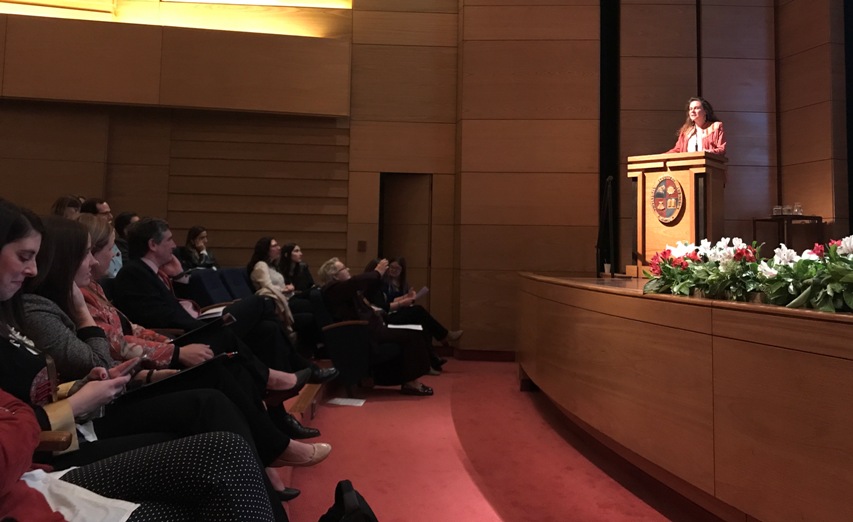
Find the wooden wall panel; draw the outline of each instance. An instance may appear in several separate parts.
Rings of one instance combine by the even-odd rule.
[[[396,0],[353,0],[353,11],[376,11],[399,12],[432,13],[430,12],[449,13],[458,13],[458,0],[411,0],[404,2],[400,2]]]
[[[61,195],[70,194],[89,196],[100,196],[104,195],[108,136],[108,118],[105,111],[62,104],[39,105],[29,102],[4,100],[0,106],[0,170],[4,175],[3,197],[39,213],[46,213],[55,199]]]
[[[107,178],[108,187],[105,193],[105,197],[108,201],[114,216],[126,211],[135,212],[141,216],[146,216],[164,218],[168,215],[168,198],[169,176],[168,166],[147,165],[109,164]],[[170,226],[178,226],[175,222]]]
[[[781,139],[783,146],[783,164],[787,167],[803,163],[831,159],[833,152],[833,144],[827,133],[829,129],[831,113],[833,107],[829,100],[825,100],[820,103],[807,107],[785,111],[780,116]],[[788,180],[790,176],[786,175],[782,180]]]
[[[170,28],[163,28],[160,104],[189,107],[210,107],[243,110],[270,111],[342,116],[349,114],[350,45],[348,41],[296,37]]]
[[[772,59],[763,59],[759,60],[726,58],[702,58],[703,93],[714,106],[715,111],[733,111],[775,113],[775,67]],[[737,77],[737,82],[731,79]]]
[[[750,5],[746,2],[717,2],[720,6],[706,0],[702,2],[702,27],[716,28],[725,27],[725,38],[718,34],[709,34],[702,40],[702,52],[704,58],[727,58],[772,59],[775,54],[774,32],[762,29],[773,26],[774,13],[773,0],[767,0]]]
[[[433,191],[432,198],[432,203],[433,207],[431,216],[433,225],[453,225],[455,222],[455,188],[456,176],[450,175],[433,175],[432,180]]]
[[[63,100],[152,104],[158,103],[160,82],[160,51],[162,28],[142,25],[103,23],[20,16],[9,16],[6,34],[3,96]]]
[[[401,121],[451,123],[455,121],[456,104],[456,49],[448,47],[388,46],[358,45],[353,48],[353,73],[352,114],[354,121]]]
[[[511,120],[463,120],[461,124],[461,168],[463,172],[586,172],[596,172],[598,168],[598,120]]]
[[[597,227],[572,226],[526,226],[462,225],[460,228],[462,261],[459,268],[463,270],[504,270],[509,272],[518,271],[519,267],[536,272],[559,272],[594,273],[594,245],[597,234]],[[508,294],[501,299],[514,300],[515,296]],[[587,245],[588,251],[580,250],[580,245]],[[565,248],[567,244],[576,246],[572,248]]]
[[[750,506],[750,514],[761,520],[847,520],[853,518],[853,505],[849,501],[849,492],[853,485],[853,455],[850,450],[849,434],[853,427],[853,415],[849,406],[849,398],[853,393],[853,361],[815,355],[730,340],[714,340],[714,408],[717,497],[733,505]]]
[[[380,122],[362,122],[354,121],[351,130],[350,168],[354,171],[365,171],[415,173],[453,173],[455,169],[456,133],[456,126],[452,124]]]
[[[90,196],[97,196],[103,193],[105,173],[105,165],[101,162],[64,161],[0,157],[0,170],[3,174],[4,181],[2,191],[2,197],[16,204],[30,209],[39,214],[48,214],[53,202],[60,196],[68,194]],[[9,182],[10,178],[17,182]]]
[[[460,223],[465,224],[587,226],[596,227],[598,222],[595,188],[599,177],[594,173],[550,173],[546,174],[528,173],[488,173],[468,172],[460,175],[462,191],[471,195],[461,202]],[[519,197],[518,192],[519,187],[527,187],[524,197]]]
[[[553,41],[474,41],[465,43],[464,60],[468,65],[465,69],[465,82],[461,100],[462,108],[460,115],[462,119],[500,119],[595,120],[598,115],[598,82],[599,44],[596,40],[586,41],[557,40]]]
[[[8,16],[4,15],[0,15],[0,93],[2,93],[3,85],[3,79],[5,71],[6,40]]]
[[[599,34],[599,9],[597,3],[584,6],[555,6],[541,5],[475,6],[466,1],[465,14],[466,18],[463,37],[465,41],[488,40],[506,41],[519,40],[586,40],[597,41]]]
[[[621,61],[621,107],[623,111],[632,110],[642,110],[671,111],[675,108],[686,108],[686,100],[697,92],[696,66],[696,58],[666,57],[623,57]],[[676,128],[683,122],[683,118],[679,118]]]
[[[531,5],[523,1],[467,0],[463,2],[460,69],[458,214],[459,326],[467,331],[464,349],[514,350],[515,327],[514,314],[517,270],[592,272],[594,263],[594,238],[598,215],[599,81],[599,2],[544,1]]]
[[[781,109],[779,116],[781,173],[780,202],[790,204],[795,201],[808,200],[809,212],[818,213],[830,221],[839,220],[844,224],[849,218],[847,183],[846,125],[842,121],[846,105],[844,88],[843,49],[843,2],[839,0],[821,0],[813,2],[794,0],[777,7],[778,33],[777,66],[779,70],[779,102]],[[832,223],[828,228],[834,231],[840,228]]]
[[[353,11],[353,44],[360,44],[429,46],[456,47],[457,35],[457,14],[443,13],[427,13],[364,11]]]
[[[352,172],[349,179],[349,199],[356,203],[349,206],[347,218],[349,223],[370,223],[375,225],[379,223],[380,207],[380,177],[378,172]]]
[[[694,2],[682,2],[682,5],[673,5],[672,1],[662,5],[658,2],[642,2],[635,6],[622,1],[621,16],[628,23],[623,23],[620,28],[620,47],[622,57],[641,57],[662,56],[695,58],[696,54],[695,36],[696,32],[696,16]],[[660,30],[666,26],[667,30]]]

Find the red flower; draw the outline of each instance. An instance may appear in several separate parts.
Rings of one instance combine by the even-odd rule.
[[[813,249],[812,247],[812,251],[816,256],[820,257],[824,257],[825,249],[823,245],[818,243],[815,243]]]
[[[686,255],[686,258],[691,260],[692,261],[696,262],[700,262],[701,260],[697,252],[696,251],[692,251]]]
[[[831,240],[829,241],[829,245],[830,247],[834,246],[839,247],[842,245],[842,241],[840,240]]]
[[[675,257],[677,258],[672,258],[671,263],[672,266],[676,268],[680,268],[681,270],[685,270],[688,268],[688,264],[685,259],[684,257]]]
[[[667,250],[655,254],[652,259],[650,263],[650,270],[653,275],[660,276],[661,274],[660,264],[665,262],[671,258],[671,252],[668,248]]]
[[[755,249],[749,245],[744,248],[736,250],[734,254],[734,260],[739,261],[744,260],[748,262],[756,262],[755,253]]]

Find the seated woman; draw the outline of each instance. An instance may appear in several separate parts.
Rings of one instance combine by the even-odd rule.
[[[316,348],[321,336],[319,327],[316,322],[311,304],[308,300],[294,298],[296,294],[294,286],[286,283],[283,275],[278,270],[282,248],[273,237],[262,237],[257,241],[251,258],[247,265],[247,271],[256,290],[256,294],[270,297],[275,300],[278,311],[290,318],[292,326],[297,335],[299,345],[304,348],[305,352],[312,353]]]
[[[388,268],[388,262],[384,259],[378,262],[374,270],[355,276],[351,276],[348,268],[337,258],[332,258],[321,266],[318,274],[323,286],[321,292],[328,311],[335,321],[367,320],[371,329],[370,334],[374,349],[385,343],[393,343],[400,346],[399,356],[390,364],[384,366],[382,370],[373,372],[376,384],[389,386],[400,385],[402,394],[417,395],[433,395],[433,389],[417,380],[429,371],[429,345],[425,338],[417,332],[409,330],[389,329],[379,314],[366,302],[362,296],[379,288],[382,276]]]
[[[373,305],[384,310],[386,314],[385,319],[386,323],[395,325],[410,324],[420,325],[429,340],[434,339],[445,346],[460,339],[463,333],[461,330],[455,331],[449,331],[424,308],[415,302],[416,292],[409,285],[406,278],[406,260],[401,256],[390,261],[388,269],[384,275],[379,289],[365,295]],[[432,374],[438,373],[447,360],[438,356],[431,348],[430,355]],[[366,272],[374,269],[378,261],[374,260],[365,268]]]
[[[238,434],[223,432],[207,433],[150,446],[145,446],[65,472],[48,473],[33,466],[33,457],[42,429],[31,406],[0,389],[0,519],[25,521],[106,520],[126,520],[130,522],[148,520],[252,520],[262,521],[287,520],[279,502],[269,502],[261,473],[250,447]]]
[[[181,263],[185,271],[198,268],[218,270],[219,265],[214,256],[207,250],[208,234],[206,228],[199,225],[195,225],[188,230],[186,241],[184,246],[176,248],[174,253]]]
[[[294,243],[288,243],[282,246],[279,265],[279,272],[283,275],[285,284],[294,297],[304,299],[308,299],[310,290],[316,286],[308,265],[302,262],[303,257],[303,253],[300,246]]]
[[[0,386],[23,400],[30,396],[29,389],[46,364],[40,353],[49,353],[59,375],[85,385],[92,380],[92,373],[103,367],[118,375],[128,363],[113,365],[104,332],[95,323],[75,282],[83,286],[90,284],[92,266],[96,263],[88,250],[89,236],[81,223],[47,217],[44,235],[35,230],[27,254],[30,265],[36,260],[42,273],[35,282],[27,281],[28,289],[55,296],[56,302],[36,294],[28,294],[24,301],[23,332],[33,339],[35,348],[2,353],[5,363],[0,366]],[[242,371],[242,365],[228,364],[219,359],[196,370],[144,386],[121,400],[84,412],[93,419],[92,429],[102,439],[139,433],[164,432],[187,435],[204,431],[233,431],[243,434],[254,443],[262,462],[269,467],[314,465],[324,459],[332,448],[326,444],[306,444],[291,440],[278,430],[260,403],[260,394],[250,376],[239,382],[235,372]],[[141,371],[131,382],[137,385],[170,376],[175,370]],[[34,267],[30,273],[16,272],[11,277],[21,281],[36,274]],[[280,400],[291,392],[284,388],[274,396]],[[300,384],[295,376],[290,376],[291,388]],[[16,293],[11,300],[20,310]],[[54,256],[64,261],[53,263]],[[300,377],[304,383],[308,373]],[[43,236],[45,248],[40,249]],[[20,368],[32,368],[27,373]],[[75,413],[74,418],[85,420]],[[7,358],[18,357],[10,362]]]

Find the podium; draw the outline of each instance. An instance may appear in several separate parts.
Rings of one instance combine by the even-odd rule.
[[[679,241],[696,243],[705,238],[715,242],[722,237],[724,217],[724,196],[723,192],[726,176],[727,157],[706,152],[692,152],[649,155],[628,157],[628,175],[636,184],[636,206],[637,234],[634,249],[636,257],[636,275],[642,275],[642,267],[649,264],[654,254]],[[633,275],[634,269],[630,264],[625,272]]]

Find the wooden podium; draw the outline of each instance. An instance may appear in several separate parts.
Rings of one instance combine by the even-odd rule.
[[[665,250],[667,244],[673,246],[679,241],[696,243],[705,238],[715,242],[722,238],[724,214],[724,197],[723,192],[726,176],[727,157],[705,152],[692,152],[649,155],[628,157],[628,176],[636,182],[637,236],[634,251],[636,255],[636,274],[633,265],[629,265],[625,271],[630,275],[642,275],[642,266],[648,265],[655,253]]]

